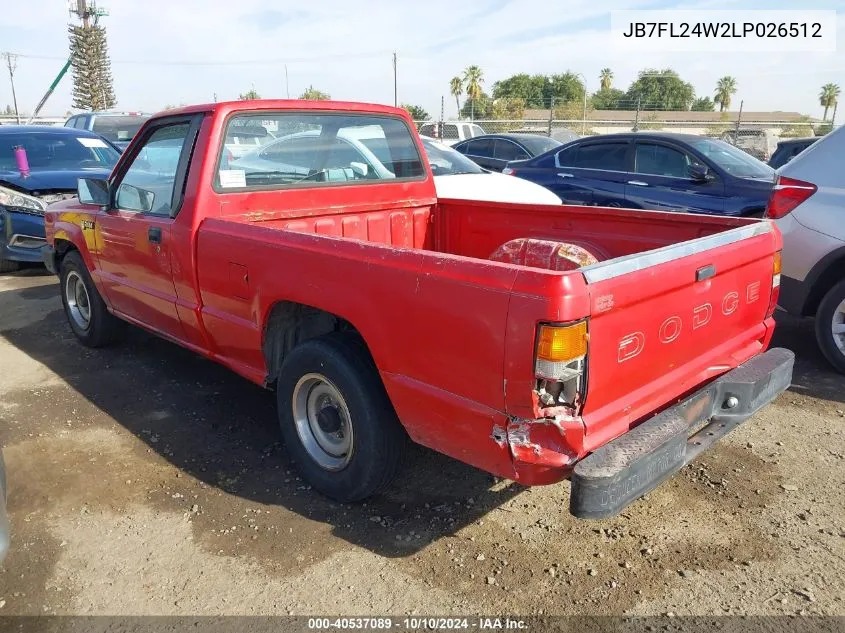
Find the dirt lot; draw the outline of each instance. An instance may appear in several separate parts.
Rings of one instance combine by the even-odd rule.
[[[279,443],[272,396],[215,365],[137,330],[118,348],[90,351],[75,343],[62,313],[55,279],[35,269],[0,277],[0,427],[9,476],[13,545],[0,576],[0,614],[370,614],[374,613],[655,614],[845,614],[845,379],[829,371],[813,344],[811,324],[783,318],[775,342],[799,353],[794,386],[775,403],[620,517],[602,522],[577,521],[567,514],[568,484],[526,490],[425,450],[415,450],[403,474],[388,494],[362,506],[343,506],[325,500],[297,479]]]

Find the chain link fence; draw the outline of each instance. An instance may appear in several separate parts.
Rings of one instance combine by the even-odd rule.
[[[503,133],[528,133],[550,136],[564,143],[584,136],[643,131],[674,132],[719,139],[729,143],[764,161],[768,161],[782,139],[822,136],[835,127],[832,121],[820,121],[798,113],[764,112],[665,111],[653,108],[629,110],[595,110],[579,102],[568,102],[553,108],[541,109],[526,108],[514,103],[496,100],[491,107],[482,110],[482,116],[473,119],[422,121],[416,122],[420,134],[438,139],[450,145],[482,134]]]

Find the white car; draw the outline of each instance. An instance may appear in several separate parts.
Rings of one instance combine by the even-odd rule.
[[[529,181],[485,170],[463,155],[447,146],[432,139],[422,136],[423,145],[434,175],[434,181],[438,197],[445,198],[501,202],[561,205],[561,199],[548,189]]]
[[[439,125],[442,133],[441,143],[451,146],[467,139],[486,134],[486,132],[478,125],[474,123],[456,122],[445,123],[429,122],[420,126],[419,133],[422,137],[428,137],[436,140]]]

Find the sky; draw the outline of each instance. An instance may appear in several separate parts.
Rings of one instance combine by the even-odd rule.
[[[110,12],[102,21],[107,30],[118,109],[155,112],[168,105],[230,100],[253,87],[262,97],[296,97],[310,84],[337,99],[393,104],[393,50],[397,53],[398,100],[422,106],[433,116],[439,116],[443,96],[446,117],[456,116],[455,100],[449,93],[449,80],[471,64],[482,67],[488,92],[495,81],[519,72],[548,74],[570,71],[584,75],[590,93],[598,89],[600,69],[610,67],[614,74],[614,86],[625,90],[641,68],[672,68],[693,85],[697,96],[713,96],[717,78],[730,74],[738,80],[733,109],[743,100],[745,111],[795,111],[821,118],[818,90],[829,81],[845,86],[845,1],[817,0],[808,8],[837,10],[837,52],[633,52],[614,46],[610,36],[610,11],[628,9],[794,9],[782,0],[731,2],[720,0],[689,0],[685,3],[648,0],[438,0],[311,0],[100,0],[99,5]],[[20,110],[31,111],[60,69],[67,54],[67,26],[70,20],[66,0],[30,0],[6,4],[0,11],[0,50],[20,54],[14,78]],[[71,79],[68,73],[41,114],[59,116],[71,109]],[[13,101],[7,74],[0,71],[0,108]]]

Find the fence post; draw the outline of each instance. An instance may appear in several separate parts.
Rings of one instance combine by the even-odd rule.
[[[741,100],[735,128],[735,132],[734,145],[737,145],[739,137],[739,131],[741,120],[743,108],[744,101]]]
[[[640,111],[641,99],[642,98],[638,97],[634,123],[633,132],[637,132],[638,130],[638,122]]]
[[[443,124],[445,117],[445,96],[441,95],[441,106],[440,121],[438,126],[439,138],[442,142]]]
[[[554,106],[554,96],[551,96],[550,101],[550,106],[548,124],[548,136],[551,137],[552,131],[553,110]]]

